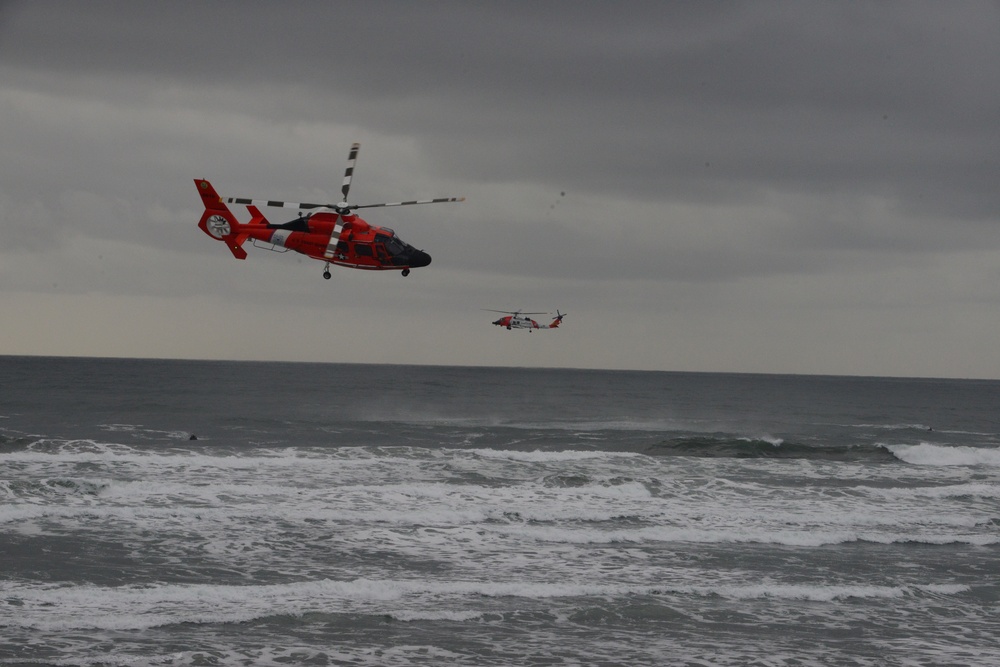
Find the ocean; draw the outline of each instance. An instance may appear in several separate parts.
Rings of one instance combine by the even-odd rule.
[[[375,365],[0,357],[0,665],[467,665],[928,666],[1000,665],[1000,381]]]

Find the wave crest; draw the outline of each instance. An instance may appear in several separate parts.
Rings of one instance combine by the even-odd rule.
[[[921,443],[917,445],[886,445],[885,448],[902,461],[914,465],[937,466],[981,466],[1000,467],[1000,450],[966,446],[944,446],[927,443]]]
[[[807,459],[823,461],[885,463],[898,462],[894,453],[879,445],[852,444],[838,445],[812,445],[790,442],[777,438],[765,437],[747,438],[735,437],[725,434],[688,436],[673,438],[650,446],[648,453],[653,456],[682,456],[706,458],[750,458]]]

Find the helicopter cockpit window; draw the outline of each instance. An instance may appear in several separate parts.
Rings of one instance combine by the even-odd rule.
[[[389,236],[379,235],[376,240],[381,242],[392,256],[397,256],[403,254],[405,251],[405,246],[395,235]]]

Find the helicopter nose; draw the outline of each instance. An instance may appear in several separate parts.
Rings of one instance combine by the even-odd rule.
[[[431,262],[431,258],[430,255],[423,251],[419,250],[415,250],[412,254],[408,265],[412,268],[419,268],[428,266]]]

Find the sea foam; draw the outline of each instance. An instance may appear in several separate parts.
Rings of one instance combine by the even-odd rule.
[[[935,466],[985,466],[996,467],[1000,466],[1000,449],[988,449],[965,446],[945,446],[932,444],[924,442],[917,445],[885,445],[897,458],[907,463],[916,465]]]

